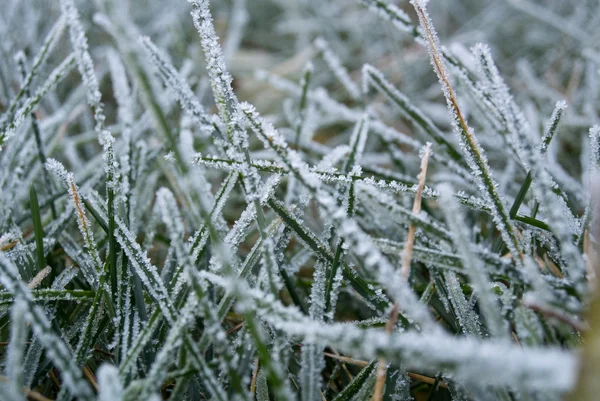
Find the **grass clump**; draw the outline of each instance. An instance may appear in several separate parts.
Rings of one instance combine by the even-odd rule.
[[[263,0],[144,2],[7,0],[6,13],[1,17],[0,108],[0,282],[1,400],[376,400],[592,400],[597,392],[593,371],[599,367],[598,342],[596,182],[600,163],[598,20],[594,2],[524,1],[389,2],[384,0],[290,2]]]

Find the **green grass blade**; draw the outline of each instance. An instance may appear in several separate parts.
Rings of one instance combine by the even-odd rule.
[[[44,234],[43,228],[41,220],[40,209],[37,194],[33,183],[30,188],[30,207],[32,215],[33,224],[34,228],[34,233],[36,245],[36,260],[38,271],[43,270],[46,266],[46,262],[45,258],[43,242]]]
[[[345,388],[338,394],[336,396],[332,401],[348,401],[352,400],[355,395],[359,393],[364,386],[368,385],[372,387],[372,383],[368,380],[372,373],[374,372],[377,365],[377,361],[373,360],[359,372]]]

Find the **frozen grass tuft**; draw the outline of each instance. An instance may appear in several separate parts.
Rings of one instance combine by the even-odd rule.
[[[596,1],[563,2],[558,0],[496,1],[280,0],[156,1],[5,0],[0,15],[0,304],[0,400],[337,400],[446,400],[465,401],[594,400],[598,393],[600,312],[596,287],[599,267],[598,174],[600,167],[600,21]]]

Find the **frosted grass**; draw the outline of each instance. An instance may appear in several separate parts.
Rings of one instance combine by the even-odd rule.
[[[0,259],[0,343],[4,344],[0,385],[6,399],[159,400],[410,400],[567,400],[571,391],[595,384],[584,373],[598,370],[593,358],[597,324],[594,318],[597,253],[595,190],[600,158],[598,58],[592,44],[599,20],[593,3],[535,2],[395,2],[371,0],[317,2],[188,0],[165,4],[152,0],[137,8],[120,1],[39,3],[7,0],[0,21]]]

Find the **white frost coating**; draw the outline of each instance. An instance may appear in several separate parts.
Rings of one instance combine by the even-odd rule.
[[[539,146],[539,150],[542,155],[546,154],[551,141],[558,128],[559,124],[561,120],[562,116],[568,107],[566,101],[562,100],[557,102],[554,109],[549,121],[546,125],[546,128],[540,144]]]
[[[168,251],[174,250],[176,257],[177,266],[173,274],[175,277],[179,276],[185,266],[193,265],[193,261],[190,257],[188,243],[184,242],[185,230],[185,226],[174,196],[170,190],[162,186],[157,192],[156,197],[156,202],[155,206],[158,210],[164,224],[166,225],[171,243]],[[163,277],[169,277],[172,269],[167,268],[172,264],[166,260],[162,271]],[[183,280],[178,280],[174,288],[173,293],[175,294],[179,293],[179,285],[183,285]],[[167,257],[171,255],[170,251]]]
[[[187,83],[182,79],[177,71],[162,52],[156,47],[149,37],[143,35],[140,40],[149,54],[152,61],[161,74],[166,83],[175,93],[182,108],[193,116],[195,120],[199,123],[203,130],[208,131],[213,129],[209,117]]]
[[[145,385],[142,392],[142,396],[147,396],[157,388],[157,383],[161,383],[166,375],[166,367],[174,358],[174,350],[185,344],[193,367],[198,370],[203,383],[214,398],[219,401],[227,401],[225,393],[221,385],[214,376],[213,372],[209,369],[199,348],[186,331],[187,327],[192,323],[195,318],[207,310],[211,313],[210,306],[206,304],[206,299],[197,292],[189,295],[183,307],[177,313],[177,319],[171,323],[167,337],[156,357],[155,361],[145,379]],[[201,285],[204,291],[206,290],[191,267],[187,266],[187,273],[189,282],[195,290]],[[219,320],[216,327],[205,327],[213,336],[216,332],[223,333],[220,326]],[[205,319],[205,323],[209,323],[209,319]]]
[[[323,321],[323,316],[325,308],[325,287],[326,277],[325,264],[321,261],[317,261],[313,275],[313,283],[311,291],[309,314],[312,319],[319,321]]]
[[[120,177],[121,173],[113,148],[115,140],[110,131],[107,130],[105,124],[104,106],[101,100],[101,96],[98,79],[95,74],[93,62],[88,50],[88,44],[87,39],[79,18],[79,14],[73,0],[61,0],[61,10],[66,19],[69,26],[69,33],[71,42],[74,48],[74,52],[80,74],[82,78],[86,93],[88,104],[92,107],[94,114],[95,126],[95,130],[98,136],[98,140],[103,149],[103,154],[104,168],[107,178],[106,185],[110,202],[109,210],[113,210],[117,208],[117,202],[126,200],[125,188],[120,185]]]
[[[135,237],[120,218],[115,218],[116,227],[115,236],[117,240],[126,254],[130,263],[142,282],[151,297],[158,305],[166,320],[171,323],[175,321],[175,314],[173,305],[166,288],[156,268],[142,250],[141,246],[135,241]]]
[[[210,12],[208,0],[187,0],[192,6],[191,14],[196,28],[201,38],[201,44],[204,54],[215,100],[222,122],[226,127],[226,136],[228,140],[236,149],[228,148],[227,153],[232,158],[242,161],[243,180],[245,189],[245,195],[247,203],[255,203],[256,215],[256,220],[263,243],[264,262],[269,271],[269,277],[273,278],[270,283],[272,290],[276,291],[275,280],[277,264],[272,251],[266,240],[264,212],[260,206],[259,194],[258,189],[261,184],[257,169],[251,165],[251,158],[249,150],[248,136],[246,130],[242,126],[243,115],[237,98],[232,88],[232,78],[226,68],[220,45],[214,29],[212,16]]]
[[[73,69],[75,59],[73,53],[65,58],[51,73],[48,78],[44,83],[41,88],[38,89],[34,95],[27,99],[24,103],[15,113],[14,119],[6,128],[4,132],[0,133],[0,143],[14,135],[18,129],[26,120],[30,114],[36,110],[40,102],[45,95],[55,89],[59,82],[61,82],[69,73]],[[2,150],[0,146],[0,151]]]
[[[227,70],[218,39],[214,29],[212,16],[210,12],[208,0],[187,0],[192,6],[191,14],[195,26],[200,35],[202,48],[204,52],[207,66],[206,68],[209,75],[216,103],[223,122],[227,124],[237,107],[237,98],[234,93],[231,86],[232,78]]]
[[[474,46],[472,50],[476,60],[484,91],[491,95],[491,101],[499,111],[504,125],[510,134],[510,143],[516,151],[522,163],[529,170],[529,155],[533,150],[533,138],[529,124],[518,106],[511,95],[508,87],[504,82],[492,58],[490,48],[486,45],[481,43]]]
[[[327,193],[321,189],[321,184],[318,178],[296,152],[290,149],[282,136],[274,128],[271,124],[264,122],[252,106],[246,103],[241,106],[253,129],[266,146],[275,150],[281,162],[285,163],[297,178],[301,180],[306,187],[316,195],[316,199],[332,220],[338,227],[340,234],[353,249],[356,254],[364,259],[366,266],[376,271],[379,282],[386,286],[390,292],[410,315],[424,327],[433,330],[437,330],[428,312],[418,300],[406,282],[400,278],[396,271],[371,240],[369,236],[359,227],[355,220],[347,216],[345,208],[339,206],[336,200]]]
[[[577,246],[573,242],[572,236],[582,232],[582,221],[574,215],[567,203],[566,196],[559,189],[546,167],[547,163],[542,150],[531,147],[525,153],[533,180],[532,185],[533,192],[540,203],[540,208],[542,212],[549,221],[549,225],[552,231],[559,239],[560,249],[565,262],[565,270],[569,277],[580,283],[584,276],[584,262]],[[551,137],[556,130],[562,112],[566,106],[559,102],[556,107],[547,129],[548,133],[544,135],[540,149],[546,149]]]
[[[295,83],[289,80],[270,73],[270,72],[261,69],[257,69],[254,75],[255,79],[260,81],[265,82],[274,87],[282,91],[293,95],[296,97],[300,97],[302,93],[302,88]]]
[[[7,121],[7,119],[13,117],[13,113],[18,105],[19,101],[27,92],[33,80],[37,75],[39,67],[46,61],[49,54],[53,51],[65,28],[65,19],[61,16],[52,27],[44,40],[39,52],[34,59],[30,69],[26,76],[23,78],[19,92],[12,101],[10,105],[2,117],[0,117],[0,126],[3,127]],[[15,58],[15,62],[18,59],[25,60],[25,53],[20,49]]]
[[[244,238],[247,233],[247,231],[252,223],[256,218],[256,210],[255,203],[249,203],[224,239],[223,242],[226,247],[231,250],[237,248]],[[261,205],[265,205],[266,203],[273,194],[281,179],[281,175],[276,174],[269,177],[260,192],[258,198]]]
[[[364,113],[360,120],[356,124],[350,140],[350,157],[346,161],[343,168],[343,173],[350,173],[350,170],[356,166],[359,166],[362,158],[369,130],[369,117],[367,113]]]
[[[237,174],[231,173],[225,180],[214,199],[212,208],[210,214],[210,219],[214,222],[221,216],[224,205],[237,181]],[[207,242],[209,237],[209,232],[207,226],[205,225],[188,238],[188,247],[189,245],[192,260],[195,264],[197,262],[201,251]]]
[[[82,400],[89,401],[93,400],[93,394],[90,387],[84,379],[81,370],[75,362],[74,356],[60,336],[54,333],[50,322],[43,309],[39,306],[33,304],[33,298],[29,289],[20,278],[17,267],[0,252],[0,283],[16,297],[21,299],[27,306],[27,310],[25,314],[25,319],[29,321],[40,342],[44,347],[48,356],[61,371],[61,376],[64,385],[68,388],[71,393],[79,395]]]
[[[343,283],[343,271],[340,269],[338,269],[333,279],[333,283],[330,294],[330,306],[329,310],[326,314],[326,318],[331,321],[335,320],[334,319],[335,312],[338,299]]]
[[[426,133],[430,139],[435,141],[439,144],[444,135],[436,126],[431,119],[427,116],[419,109],[412,104],[407,96],[402,93],[391,84],[378,69],[366,63],[362,69],[362,78],[363,92],[367,93],[371,85],[381,92],[392,102],[400,106],[403,114],[409,119],[413,121],[418,128]]]
[[[120,378],[118,369],[114,366],[104,362],[99,368],[97,372],[98,384],[99,386],[98,401],[122,401],[124,394],[124,390]]]
[[[351,148],[347,145],[343,144],[335,147],[329,153],[325,155],[316,167],[316,169],[325,172],[335,172],[334,166],[341,160],[350,152]]]
[[[448,270],[443,272],[448,298],[452,306],[462,330],[466,336],[470,336],[481,337],[480,321],[474,310],[466,299],[461,287],[460,282],[454,271]]]
[[[27,285],[22,280],[20,274],[16,265],[2,253],[0,253],[0,270],[3,274],[0,277],[0,283],[10,292],[23,298],[28,302],[33,302],[33,297]]]
[[[178,209],[177,203],[173,194],[168,188],[162,187],[156,192],[156,205],[164,223],[171,234],[171,242],[182,242],[185,234],[185,229],[182,218]],[[178,257],[183,257],[183,255],[178,255]]]
[[[119,161],[121,170],[117,176],[113,178],[112,183],[113,189],[118,188],[116,192],[124,203],[129,199],[131,209],[131,183],[135,178],[135,172],[131,171],[131,162],[130,158],[133,154],[133,139],[132,139],[135,114],[134,107],[135,105],[125,68],[118,54],[114,51],[109,51],[107,55],[110,69],[114,95],[118,106],[118,117],[123,126],[122,137],[123,146],[120,150],[120,156]]]
[[[307,164],[302,159],[300,155],[294,150],[290,149],[283,136],[274,128],[272,124],[261,118],[252,105],[246,102],[240,104],[241,110],[249,120],[253,128],[267,149],[272,144],[280,154],[285,154],[284,164],[289,164],[290,168],[294,169],[299,172],[301,181],[310,188],[313,189],[317,188],[320,184],[318,177],[309,169]]]
[[[322,354],[322,347],[316,344],[309,343],[305,343],[302,348],[302,353],[300,377],[302,392],[302,401],[310,401],[319,399],[320,391],[322,384],[322,378],[321,371],[325,366],[324,358]],[[310,301],[309,314],[310,318],[317,322],[324,322],[325,302],[325,289],[327,276],[326,275],[325,264],[321,261],[317,261],[313,275],[313,282],[310,297]]]
[[[438,327],[434,323],[428,311],[418,300],[414,292],[382,253],[372,240],[358,225],[355,220],[346,218],[343,214],[337,213],[332,216],[336,224],[338,224],[339,233],[343,236],[347,244],[353,252],[364,260],[365,267],[366,267],[377,273],[377,281],[382,284],[405,312],[409,315],[425,330],[437,331]]]
[[[321,53],[322,57],[333,73],[350,95],[353,100],[359,100],[361,97],[361,93],[359,87],[351,78],[347,70],[342,64],[337,56],[331,49],[326,41],[323,38],[319,37],[314,41],[314,44]]]
[[[390,362],[400,362],[408,369],[417,369],[434,374],[441,367],[462,382],[477,384],[482,376],[487,378],[486,384],[492,386],[515,386],[522,390],[568,391],[574,383],[576,368],[576,354],[556,348],[525,348],[502,341],[483,341],[470,338],[453,337],[438,330],[421,332],[411,331],[390,335],[379,329],[362,329],[350,324],[340,323],[322,324],[303,315],[294,307],[287,307],[270,295],[256,289],[250,289],[240,282],[204,272],[198,274],[213,283],[235,293],[245,309],[253,310],[263,319],[293,337],[303,341],[335,346],[338,351],[345,352],[354,357],[369,360],[382,355]]]
[[[101,98],[101,94],[99,90],[99,85],[94,70],[93,62],[89,54],[87,39],[79,18],[79,14],[74,4],[73,0],[61,0],[60,3],[63,15],[65,15],[69,28],[70,39],[73,44],[79,71],[83,79],[84,84],[87,90],[86,94],[88,102],[91,106],[95,108],[100,104]]]
[[[429,117],[422,112],[419,108],[415,107],[409,99],[389,82],[379,70],[368,64],[364,64],[362,71],[362,79],[363,91],[367,92],[370,86],[372,86],[385,95],[390,101],[399,106],[403,114],[407,119],[411,120],[419,132],[423,132],[427,138],[436,142],[436,144],[443,148],[447,152],[436,152],[432,155],[434,161],[438,161],[467,181],[472,183],[473,179],[471,172],[467,171],[449,156],[444,154],[448,152],[456,153],[456,151],[451,143],[446,139],[444,135]],[[371,124],[372,129],[386,141],[409,146],[414,149],[421,149],[424,145],[417,140],[390,127],[375,119]],[[402,160],[404,157],[398,157]]]
[[[393,4],[388,3],[386,0],[360,0],[360,2],[381,17],[391,22],[399,30],[411,33],[415,30],[413,26],[409,16],[402,10]]]
[[[55,290],[64,290],[67,285],[79,274],[79,270],[76,266],[72,266],[66,268],[56,277],[52,283],[51,289]]]
[[[129,349],[131,332],[131,322],[133,318],[133,310],[131,300],[131,277],[128,276],[125,280],[125,284],[121,284],[124,289],[124,293],[123,298],[125,299],[121,301],[122,309],[120,313],[121,321],[120,325],[121,329],[121,333],[116,333],[116,335],[120,335],[122,337],[117,340],[121,342],[119,344],[122,355],[127,355]]]
[[[174,350],[182,346],[182,337],[187,334],[183,332],[196,316],[195,312],[198,308],[198,303],[196,297],[190,296],[187,300],[185,305],[180,311],[177,320],[171,323],[167,338],[157,355],[151,369],[148,373],[146,377],[147,384],[146,391],[152,391],[157,386],[156,383],[160,383],[163,379],[165,372],[164,366],[168,365],[173,356]]]
[[[118,117],[127,125],[131,125],[134,120],[134,104],[130,87],[125,68],[118,54],[114,51],[109,51],[107,55],[109,64],[115,97],[118,107]]]
[[[357,193],[360,195],[366,195],[378,203],[385,206],[392,212],[390,218],[398,221],[402,223],[409,222],[442,239],[450,239],[451,235],[447,229],[431,218],[423,211],[416,215],[409,210],[399,205],[392,196],[380,191],[368,181],[357,183]]]
[[[229,171],[241,174],[244,170],[244,163],[236,160],[222,158],[222,157],[210,155],[204,155],[200,153],[195,153],[191,159],[191,163],[225,171]],[[258,159],[254,159],[251,163],[252,167],[258,170],[263,171],[277,172],[277,173],[286,171],[286,166],[270,160]]]
[[[446,61],[440,50],[439,39],[426,9],[426,2],[422,0],[411,0],[420,20],[421,33],[425,39],[426,46],[430,55],[431,64],[437,76],[447,102],[448,109],[452,118],[453,129],[460,142],[461,147],[468,164],[476,178],[480,192],[484,194],[491,207],[491,214],[505,244],[519,264],[522,258],[522,252],[515,231],[511,224],[506,207],[497,189],[497,185],[492,176],[488,161],[477,139],[468,125],[463,115],[451,83],[449,74],[446,68]]]
[[[25,320],[25,315],[28,309],[27,302],[18,295],[14,300],[10,313],[10,339],[6,353],[5,374],[8,379],[9,398],[16,400],[23,400],[22,390],[23,384],[23,372],[24,368],[23,363],[25,345],[23,340],[27,338],[28,331]]]
[[[592,177],[597,174],[600,170],[600,125],[595,125],[589,129],[590,147],[590,171],[589,175]]]
[[[498,311],[495,298],[490,291],[491,285],[484,269],[483,263],[472,249],[469,237],[464,224],[464,217],[459,209],[453,196],[453,190],[449,185],[443,184],[437,187],[440,194],[440,199],[439,204],[443,208],[447,223],[451,229],[452,239],[462,260],[463,265],[466,269],[472,285],[476,293],[488,328],[491,334],[496,337],[503,338],[507,338],[507,327],[502,317]]]
[[[96,242],[91,228],[91,224],[88,218],[84,208],[79,190],[75,182],[73,173],[68,172],[61,163],[54,159],[48,159],[46,166],[47,170],[63,181],[67,188],[77,216],[78,227],[84,239],[89,252],[92,259],[97,276],[103,276],[103,265],[100,259]]]

